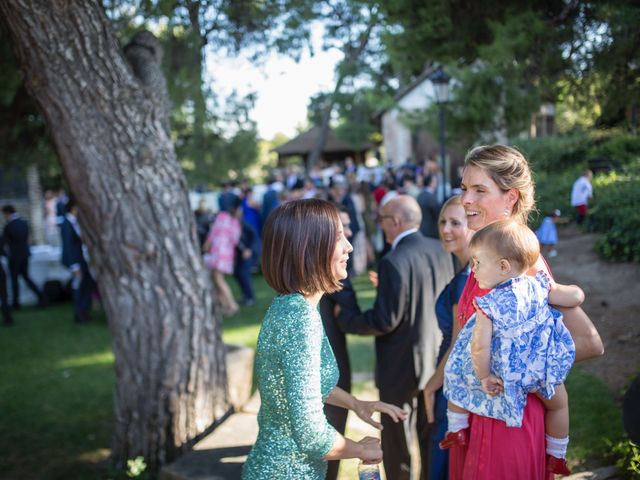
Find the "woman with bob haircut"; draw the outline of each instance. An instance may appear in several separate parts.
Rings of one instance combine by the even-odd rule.
[[[271,304],[262,323],[258,339],[255,370],[262,403],[258,414],[259,434],[244,466],[242,476],[244,480],[265,479],[277,480],[300,479],[321,480],[325,478],[328,460],[358,458],[367,463],[379,463],[383,457],[379,439],[366,436],[358,442],[345,438],[329,425],[323,411],[323,402],[352,410],[362,419],[380,430],[381,425],[371,418],[374,411],[388,414],[396,423],[407,416],[400,408],[380,401],[361,401],[336,386],[339,374],[336,361],[324,331],[317,304],[323,294],[338,291],[341,287],[340,280],[347,278],[346,265],[352,248],[345,237],[337,208],[323,199],[292,200],[279,206],[268,216],[264,229],[262,267],[265,280],[278,294]]]

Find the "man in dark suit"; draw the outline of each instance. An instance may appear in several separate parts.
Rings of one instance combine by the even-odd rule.
[[[243,296],[242,305],[247,306],[255,305],[255,295],[252,282],[252,270],[259,258],[260,250],[260,238],[258,233],[252,225],[247,222],[243,218],[241,221],[241,232],[240,239],[236,247],[234,263],[234,276],[237,281]]]
[[[74,322],[83,323],[88,321],[94,287],[95,283],[91,275],[84,255],[80,229],[76,216],[77,214],[77,207],[71,198],[66,205],[66,214],[60,226],[62,241],[62,263],[73,273],[72,286],[72,295],[74,306]]]
[[[337,386],[348,392],[351,392],[351,370],[347,347],[346,336],[342,329],[349,318],[360,313],[355,292],[349,279],[342,280],[343,288],[338,292],[323,295],[319,303],[319,309],[325,331],[338,365],[339,375]],[[325,403],[324,411],[330,424],[343,435],[345,431],[348,411],[346,409],[331,405]],[[340,216],[345,236],[350,242],[353,235],[350,226],[350,220],[348,212],[343,208],[340,212]],[[337,479],[340,461],[328,461],[326,480],[333,480]]]
[[[27,221],[20,216],[12,205],[5,205],[2,209],[6,222],[3,233],[2,243],[7,255],[11,282],[13,302],[12,303],[14,309],[20,309],[19,293],[19,277],[21,276],[27,285],[34,293],[37,297],[40,306],[44,305],[44,298],[42,292],[38,288],[30,277],[28,272],[30,251],[29,240],[29,227]]]
[[[436,193],[437,185],[437,178],[431,174],[424,178],[424,188],[417,197],[417,201],[420,207],[422,214],[422,219],[420,227],[420,232],[426,237],[438,239],[438,220],[440,208],[440,204],[437,199]]]
[[[3,326],[10,326],[14,325],[14,321],[9,307],[7,291],[6,282],[6,276],[3,265],[0,263],[0,311],[2,315]]]
[[[266,191],[263,196],[262,203],[262,221],[265,222],[270,213],[280,204],[280,192],[282,188],[282,185],[278,178],[272,176],[268,181],[268,187]]]
[[[454,274],[451,256],[444,252],[437,240],[424,237],[418,230],[421,220],[421,210],[416,200],[407,195],[399,195],[385,204],[378,219],[386,239],[393,247],[380,261],[377,279],[377,296],[373,308],[359,315],[352,315],[343,327],[346,332],[364,335],[375,335],[376,359],[375,377],[381,400],[400,406],[410,413],[405,421],[397,424],[383,416],[382,445],[386,478],[396,480],[407,480],[411,478],[411,461],[410,450],[413,429],[417,430],[422,466],[422,479],[427,479],[431,429],[427,419],[422,391],[435,370],[438,351],[442,337],[435,314],[435,301]]]

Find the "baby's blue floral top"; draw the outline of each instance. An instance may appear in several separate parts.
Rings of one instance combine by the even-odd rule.
[[[548,305],[549,280],[546,274],[541,271],[534,277],[522,275],[497,286],[483,297],[476,297],[477,304],[493,323],[490,368],[493,374],[504,381],[504,393],[493,397],[484,393],[474,370],[471,357],[471,340],[476,318],[475,313],[460,331],[445,368],[444,394],[453,403],[476,414],[505,421],[508,426],[521,426],[527,393],[538,390],[545,398],[551,398],[555,391],[554,387],[564,381],[575,359],[575,347],[570,334],[563,322],[561,313]]]
[[[325,478],[327,463],[323,458],[330,450],[333,444],[336,432],[328,423],[323,411],[323,402],[336,385],[339,375],[337,364],[324,330],[318,308],[312,308],[301,294],[288,294],[274,299],[263,321],[258,338],[255,369],[261,400],[261,407],[258,415],[259,435],[243,468],[242,478],[246,480],[291,480],[298,479],[321,480]]]

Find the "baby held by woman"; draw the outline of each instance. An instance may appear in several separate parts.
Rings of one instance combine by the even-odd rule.
[[[581,305],[585,296],[580,287],[556,285],[543,270],[531,276],[526,273],[536,262],[539,256],[539,243],[534,233],[527,227],[511,220],[504,220],[489,224],[475,234],[471,241],[472,268],[481,288],[491,290],[485,296],[475,298],[476,313],[460,331],[445,368],[444,393],[449,401],[448,414],[448,432],[440,447],[447,448],[453,444],[465,444],[468,424],[468,412],[505,421],[508,426],[521,427],[527,393],[536,392],[546,407],[545,426],[549,469],[555,473],[569,474],[565,459],[569,430],[568,396],[563,383],[575,359],[575,348],[571,335],[563,323],[561,313],[548,305],[571,307]]]

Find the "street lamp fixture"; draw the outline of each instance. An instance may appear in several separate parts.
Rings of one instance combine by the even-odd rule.
[[[444,70],[442,66],[438,66],[435,71],[431,73],[429,77],[431,81],[434,85],[435,95],[435,100],[437,104],[441,104],[449,102],[449,84],[451,77]]]
[[[448,183],[450,180],[450,166],[446,158],[445,135],[445,113],[444,106],[449,100],[450,91],[449,84],[451,77],[444,70],[442,66],[438,66],[429,77],[434,87],[435,101],[439,106],[440,147],[441,167],[443,177],[443,181],[438,183],[438,201],[443,202],[448,193]]]

